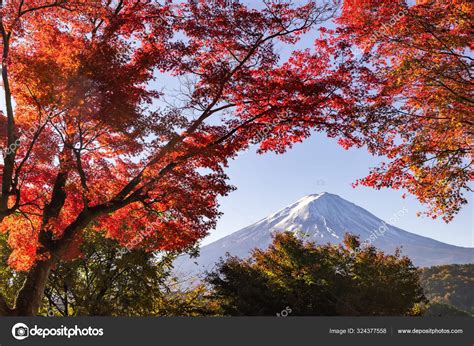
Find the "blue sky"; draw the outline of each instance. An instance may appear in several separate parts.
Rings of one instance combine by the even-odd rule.
[[[366,209],[381,219],[388,220],[399,210],[405,208],[409,211],[398,219],[394,225],[405,230],[451,244],[467,247],[474,247],[473,225],[474,217],[471,195],[470,202],[452,222],[447,224],[440,219],[434,220],[430,218],[416,216],[417,211],[423,210],[423,206],[415,199],[409,196],[405,199],[401,199],[402,191],[388,190],[378,190],[362,187],[353,188],[351,184],[357,179],[365,176],[370,167],[376,166],[380,159],[370,155],[363,149],[351,149],[346,151],[333,140],[328,138],[322,133],[317,133],[304,142],[296,144],[293,149],[281,155],[269,154],[259,155],[252,151],[245,152],[232,162],[227,170],[230,180],[238,189],[227,196],[220,199],[223,215],[216,228],[202,243],[206,244],[249,225],[306,195],[325,191],[336,194]]]

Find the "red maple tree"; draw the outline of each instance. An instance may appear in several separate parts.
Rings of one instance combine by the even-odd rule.
[[[206,235],[215,224],[218,213],[216,198],[231,191],[223,170],[228,160],[257,140],[263,126],[272,125],[272,132],[261,148],[283,151],[285,147],[309,135],[309,126],[319,126],[328,108],[337,111],[346,107],[345,72],[328,68],[330,57],[319,53],[296,53],[282,66],[275,47],[276,42],[293,43],[312,27],[330,17],[335,9],[328,4],[295,6],[282,2],[269,3],[263,10],[255,10],[236,3],[230,9],[223,1],[182,3],[178,4],[134,1],[80,2],[58,0],[54,1],[13,1],[2,4],[1,25],[3,56],[2,74],[5,93],[7,135],[2,168],[2,192],[0,198],[1,231],[9,233],[9,245],[12,250],[9,262],[13,269],[27,271],[27,279],[11,309],[2,298],[0,305],[4,314],[32,315],[37,311],[49,272],[56,261],[77,256],[82,231],[87,227],[104,232],[125,246],[140,247],[150,251],[184,249]],[[153,103],[161,94],[149,84],[164,74],[179,77],[188,91],[180,104],[158,109]],[[285,114],[282,124],[272,122]]]
[[[226,7],[226,1],[159,2],[116,0],[112,1],[17,0],[0,3],[0,23],[5,114],[2,118],[3,144],[2,186],[0,198],[1,232],[8,232],[12,253],[8,262],[15,269],[27,272],[25,282],[11,308],[0,295],[0,314],[32,315],[37,312],[49,273],[56,262],[78,256],[81,233],[86,227],[102,232],[126,246],[143,248],[149,251],[186,249],[205,236],[219,217],[217,197],[231,192],[224,169],[228,161],[254,143],[263,152],[270,150],[282,153],[295,142],[301,141],[315,131],[324,132],[346,146],[367,144],[372,152],[410,161],[415,144],[429,137],[432,126],[429,120],[401,122],[400,118],[380,111],[394,104],[399,87],[390,84],[385,90],[379,87],[382,77],[348,55],[352,37],[358,37],[357,29],[328,41],[319,40],[313,50],[293,51],[285,62],[278,54],[279,44],[291,46],[304,34],[333,16],[337,8],[332,2],[295,5],[285,1],[269,1],[259,10],[236,3]],[[397,171],[384,179],[386,186],[403,187],[420,196],[439,196],[444,191],[425,189],[422,195],[417,178],[408,179],[395,164]],[[183,92],[174,104],[166,107],[159,106],[161,76],[179,78]],[[446,144],[450,152],[465,144],[463,119]],[[445,151],[445,142],[436,139],[413,153],[423,153],[438,148]],[[390,140],[397,133],[411,137],[400,147]],[[462,188],[466,179],[460,176],[448,186]],[[343,16],[340,20],[343,27],[353,19]],[[368,90],[377,90],[372,100],[368,98]],[[373,64],[380,68],[382,60],[374,59]],[[392,182],[396,176],[403,180],[397,185]],[[373,175],[367,181],[371,183],[379,178]],[[363,27],[363,17],[356,20]]]
[[[404,189],[418,198],[428,209],[423,213],[434,218],[442,216],[445,221],[451,221],[454,216],[467,201],[464,193],[472,191],[469,183],[474,177],[472,169],[472,139],[474,119],[472,35],[473,4],[468,1],[417,1],[416,6],[404,1],[375,1],[345,0],[340,16],[336,20],[339,28],[330,32],[328,41],[332,49],[346,49],[348,63],[360,67],[359,71],[365,70],[352,81],[367,91],[364,97],[358,101],[364,105],[359,109],[361,115],[354,129],[365,129],[355,136],[357,140],[346,144],[350,145],[367,146],[370,152],[388,158],[387,162],[372,170],[368,176],[356,183],[379,188]]]

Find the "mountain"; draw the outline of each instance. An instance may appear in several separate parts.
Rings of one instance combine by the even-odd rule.
[[[370,241],[373,245],[387,253],[393,253],[396,248],[400,247],[403,254],[411,258],[414,264],[421,267],[458,263],[456,264],[474,263],[474,248],[467,248],[455,246],[440,242],[433,239],[417,235],[388,224],[366,210],[336,195],[325,192],[320,194],[309,195],[265,218],[249,226],[216,241],[201,248],[199,258],[191,259],[187,255],[179,257],[175,263],[176,271],[182,273],[196,274],[207,270],[211,270],[220,257],[224,257],[227,252],[238,257],[247,257],[253,248],[266,248],[270,244],[272,233],[288,230],[308,235],[304,238],[321,243],[339,244],[343,239],[345,233],[352,233],[360,236],[361,241]]]

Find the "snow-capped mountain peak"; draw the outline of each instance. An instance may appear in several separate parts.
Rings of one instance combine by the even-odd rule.
[[[227,253],[241,257],[247,257],[252,249],[256,248],[265,249],[270,243],[274,232],[290,231],[300,234],[304,234],[306,239],[320,243],[327,243],[340,244],[346,232],[358,235],[363,242],[376,246],[386,252],[391,253],[398,247],[402,247],[402,253],[411,258],[415,265],[424,266],[457,263],[474,263],[474,249],[454,246],[408,232],[389,224],[362,208],[334,194],[325,192],[306,196],[292,204],[251,225],[201,248],[200,258],[192,260],[187,256],[183,256],[176,261],[175,267],[178,271],[191,272],[198,272],[211,269],[216,262]]]

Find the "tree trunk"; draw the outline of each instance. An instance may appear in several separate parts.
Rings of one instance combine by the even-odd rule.
[[[49,260],[37,262],[30,270],[24,283],[17,296],[14,311],[15,315],[22,316],[35,316],[41,305],[44,292],[53,262],[50,258]]]
[[[24,283],[17,296],[14,309],[10,309],[10,315],[23,316],[35,316],[40,308],[47,283],[50,271],[56,260],[60,259],[77,232],[82,230],[96,217],[117,210],[126,205],[135,201],[136,196],[114,203],[108,203],[83,210],[71,224],[65,228],[62,238],[58,240],[52,241],[47,232],[40,232],[40,240],[44,247],[49,250],[50,256],[49,260],[39,261],[29,270]],[[8,306],[3,301],[0,295],[0,315],[4,312],[8,312]],[[51,205],[56,205],[52,204],[48,206],[51,210]]]
[[[0,296],[0,316],[9,316],[13,315],[13,311],[8,305],[5,298],[1,295]]]

